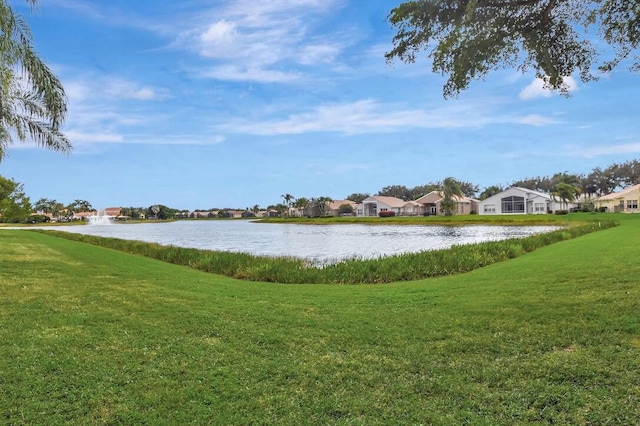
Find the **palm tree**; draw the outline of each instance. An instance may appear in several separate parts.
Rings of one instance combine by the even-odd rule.
[[[483,191],[479,196],[479,200],[484,200],[503,191],[504,190],[501,186],[493,185],[492,186],[486,187]]]
[[[300,197],[293,204],[295,208],[299,210],[301,216],[305,215],[304,214],[305,209],[309,206],[310,202],[308,199],[304,197]]]
[[[561,182],[556,185],[552,195],[556,199],[560,199],[568,211],[568,203],[575,201],[579,195],[581,190],[579,186],[574,185],[565,182]]]
[[[14,142],[14,137],[22,142],[28,138],[41,146],[65,153],[71,150],[71,143],[60,130],[67,112],[66,97],[62,84],[52,71],[41,60],[33,48],[31,32],[23,17],[15,12],[6,0],[0,0],[0,160],[6,153],[7,147]],[[25,0],[32,7],[37,6],[38,0]]]
[[[282,195],[281,196],[287,208],[287,217],[291,216],[290,215],[291,207],[292,202],[295,200],[295,197],[290,194],[287,193]]]
[[[61,213],[65,210],[65,206],[61,203],[56,201],[57,200],[49,200],[49,210],[52,215],[56,220],[60,220]]]
[[[329,205],[333,201],[330,197],[324,196],[319,197],[310,199],[310,203],[314,216],[324,216]]]
[[[72,203],[67,206],[67,209],[75,213],[76,212],[88,212],[94,210],[89,202],[85,200],[75,199]]]
[[[443,180],[442,185],[443,200],[441,202],[441,208],[447,216],[452,215],[456,207],[456,204],[453,197],[461,197],[463,196],[461,188],[457,180],[452,177],[448,177]]]
[[[34,205],[34,210],[37,212],[41,212],[47,214],[47,213],[51,213],[51,208],[52,204],[51,200],[44,198],[40,198]]]

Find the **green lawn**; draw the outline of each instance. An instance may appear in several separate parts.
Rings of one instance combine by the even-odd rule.
[[[622,225],[549,246],[525,255],[465,274],[427,280],[379,285],[286,285],[239,281],[112,250],[32,232],[0,229],[0,424],[452,424],[639,424],[640,412],[640,216],[616,216]]]

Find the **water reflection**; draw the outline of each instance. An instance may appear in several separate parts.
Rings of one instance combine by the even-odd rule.
[[[525,236],[559,229],[552,226],[465,226],[461,227],[405,225],[369,225],[359,224],[337,225],[263,224],[242,220],[214,220],[210,221],[179,221],[167,223],[127,224],[107,226],[79,226],[57,227],[56,230],[108,237],[137,240],[175,246],[212,250],[249,253],[270,256],[292,256],[307,259],[317,264],[329,263],[351,258],[374,258],[410,252],[447,248],[455,244],[466,244]]]

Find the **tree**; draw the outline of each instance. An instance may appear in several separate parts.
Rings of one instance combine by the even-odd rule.
[[[279,216],[283,216],[287,210],[288,207],[284,204],[280,203],[276,205],[275,204],[274,208],[278,213]]]
[[[429,184],[414,186],[410,191],[411,195],[410,196],[410,200],[415,200],[433,191],[437,191],[440,187],[440,183],[427,183]]]
[[[51,204],[52,206],[51,200],[45,198],[41,198],[35,203],[34,208],[36,212],[41,212],[46,214],[51,213]]]
[[[354,202],[358,204],[362,203],[362,201],[370,196],[368,193],[354,193],[346,197],[346,199]]]
[[[443,199],[440,204],[443,212],[448,216],[452,215],[454,212],[456,207],[456,203],[453,197],[461,197],[463,196],[461,188],[459,183],[454,177],[448,177],[443,180],[441,190],[443,194]]]
[[[76,199],[71,203],[67,206],[67,210],[72,213],[93,211],[94,210],[90,203],[88,201],[84,200]]]
[[[291,216],[290,215],[292,202],[295,200],[295,197],[290,194],[287,193],[282,195],[281,196],[287,208],[287,217]]]
[[[398,198],[408,202],[411,198],[411,192],[406,186],[400,185],[390,185],[392,186],[387,186],[383,188],[379,191],[377,195],[382,196],[388,196]]]
[[[61,215],[65,209],[65,206],[61,203],[56,200],[50,200],[50,204],[49,208],[53,217],[57,220],[60,220],[61,216]]]
[[[458,184],[460,188],[462,194],[467,197],[474,198],[479,190],[479,186],[467,181],[457,181]]]
[[[121,216],[124,216],[129,217],[135,220],[144,219],[142,218],[148,217],[146,212],[148,212],[148,209],[141,207],[136,207],[130,206],[132,207],[125,207],[121,208],[120,213]]]
[[[354,211],[353,206],[350,204],[346,203],[339,205],[338,211],[339,215],[352,215]]]
[[[65,209],[64,205],[60,203],[55,199],[51,199],[41,198],[35,203],[34,208],[37,212],[41,212],[45,214],[51,214],[53,218],[59,218],[61,212]]]
[[[307,198],[303,197],[297,198],[293,205],[299,211],[301,216],[305,215],[304,214],[305,209],[309,206],[310,202]]]
[[[479,196],[479,200],[484,200],[503,191],[504,189],[500,186],[493,185],[488,187],[487,187],[483,190]]]
[[[65,92],[60,81],[38,56],[32,45],[32,35],[23,17],[15,12],[6,0],[0,0],[0,160],[4,157],[8,146],[14,143],[14,138],[22,142],[28,138],[41,146],[62,152],[68,152],[72,149],[70,142],[60,130],[67,112]],[[37,0],[25,0],[32,7],[37,6]]]
[[[448,77],[443,89],[444,98],[454,96],[468,87],[472,80],[484,78],[490,71],[502,68],[516,68],[522,72],[533,70],[536,76],[544,81],[546,87],[568,94],[565,78],[577,71],[582,81],[594,80],[593,66],[597,64],[600,71],[611,71],[622,61],[633,56],[632,70],[640,70],[640,58],[635,53],[640,42],[640,9],[635,1],[604,0],[416,0],[404,2],[392,10],[387,18],[397,32],[393,38],[393,49],[384,55],[389,63],[396,58],[408,63],[414,63],[418,54],[426,50],[426,56],[432,60],[431,71]],[[605,60],[600,59],[603,45],[609,45],[612,58]],[[597,32],[589,31],[595,27]]]
[[[577,186],[569,183],[563,182],[559,182],[556,186],[554,191],[552,192],[552,196],[557,199],[561,200],[565,207],[568,207],[568,203],[573,202],[577,198],[580,193],[580,188]]]
[[[312,211],[312,216],[325,216],[328,206],[333,200],[330,197],[322,196],[317,198],[311,198],[310,202],[310,206]]]
[[[13,222],[11,223],[25,222],[32,212],[32,207],[29,199],[25,194],[23,190],[23,185],[17,182],[12,179],[8,179],[0,176],[0,220],[3,222]]]
[[[156,204],[158,205],[153,205],[148,207],[146,211],[146,216],[149,217],[153,216],[154,219],[165,220],[170,219],[174,219],[177,211],[179,210],[162,205]]]
[[[548,193],[552,192],[555,185],[550,177],[536,177],[534,178],[526,178],[523,180],[513,182],[510,186],[515,186],[541,192]]]

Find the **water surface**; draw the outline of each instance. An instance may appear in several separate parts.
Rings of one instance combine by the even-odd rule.
[[[410,252],[447,248],[456,244],[467,244],[525,236],[559,229],[553,226],[478,226],[368,225],[364,224],[314,225],[257,223],[245,220],[202,220],[161,223],[68,226],[55,227],[56,230],[100,236],[143,241],[182,247],[247,253],[269,256],[291,256],[307,259],[316,264],[326,264],[350,258],[374,258]]]

